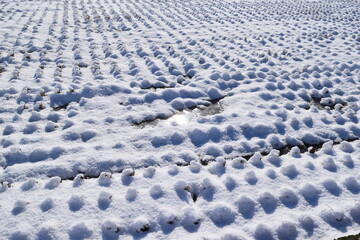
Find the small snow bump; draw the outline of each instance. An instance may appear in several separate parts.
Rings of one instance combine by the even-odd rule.
[[[46,212],[53,208],[55,204],[53,199],[49,197],[47,198],[40,204],[40,209],[41,207],[42,212]]]
[[[323,168],[327,170],[332,172],[336,172],[337,170],[337,165],[336,165],[334,160],[332,160],[334,159],[330,157],[325,159],[322,162]]]
[[[349,168],[354,168],[355,164],[354,166],[354,161],[352,159],[351,155],[346,155],[344,156],[342,161],[345,166]]]
[[[220,99],[224,97],[224,93],[223,95],[218,89],[214,88],[210,88],[208,92],[208,94],[211,100],[213,100]]]
[[[310,216],[305,214],[301,214],[298,219],[302,228],[304,228],[310,235],[312,234],[314,229],[316,226],[314,219]]]
[[[308,161],[304,164],[304,167],[310,170],[315,170],[315,166],[312,162]]]
[[[118,239],[119,236],[125,229],[123,225],[119,219],[113,218],[115,219],[108,219],[104,221],[101,225],[102,235],[104,239]]]
[[[216,190],[217,190],[217,188],[209,178],[204,178],[201,184],[201,194],[204,199],[208,201],[212,201]]]
[[[153,199],[157,199],[163,196],[164,195],[164,191],[160,185],[154,185],[150,188],[149,192],[151,196]]]
[[[99,209],[104,210],[105,210],[110,206],[112,199],[112,195],[110,193],[106,192],[102,192],[99,194],[98,201],[98,205]]]
[[[31,134],[35,132],[38,128],[36,124],[32,123],[31,124],[27,124],[24,129],[23,132],[25,134]]]
[[[326,222],[333,227],[340,228],[342,228],[348,225],[349,224],[349,220],[347,216],[346,217],[344,213],[342,210],[338,210],[335,208],[331,208],[330,206],[326,206],[328,207],[324,209],[319,214],[322,219]]]
[[[181,218],[180,213],[177,212],[173,210],[162,210],[160,214],[158,220],[159,224],[161,225],[164,230],[169,229],[169,230],[174,228],[180,224]]]
[[[44,160],[48,158],[49,156],[48,152],[46,150],[42,149],[36,149],[32,151],[29,155],[29,157],[28,157],[30,162],[39,162]]]
[[[355,177],[348,177],[344,179],[343,183],[346,188],[351,192],[354,194],[356,194],[360,193],[360,185],[358,181],[357,181]]]
[[[267,175],[270,179],[274,179],[273,180],[277,178],[277,173],[272,169],[268,169],[265,174],[266,174],[266,177]]]
[[[37,234],[37,239],[58,240],[56,239],[59,239],[60,237],[57,233],[56,225],[54,223],[50,222],[49,223],[45,222],[41,227]]]
[[[62,136],[64,140],[69,141],[75,141],[81,138],[81,135],[75,131],[70,131],[72,130],[65,132]]]
[[[31,239],[29,233],[29,232],[21,230],[19,230],[11,234],[11,236],[10,240],[29,240]]]
[[[152,167],[146,167],[148,168],[144,169],[143,176],[147,178],[152,178],[154,176],[156,171],[155,167],[150,166]]]
[[[35,112],[32,112],[30,117],[28,121],[30,122],[34,122],[39,121],[43,118],[42,117],[39,113]]]
[[[333,141],[329,141],[325,143],[322,146],[322,147],[321,151],[326,154],[329,155],[334,155],[335,153],[333,147]]]
[[[17,215],[25,211],[27,206],[30,203],[23,200],[19,200],[14,203],[14,208],[13,206],[12,213],[13,215]]]
[[[112,174],[108,172],[102,172],[99,177],[98,180],[99,185],[102,186],[110,186],[111,182]]]
[[[45,132],[51,132],[55,131],[56,125],[52,122],[48,122],[45,127]]]
[[[255,239],[258,240],[274,240],[273,234],[269,228],[263,224],[258,224],[256,227],[254,234]]]
[[[286,176],[291,179],[295,179],[298,176],[299,172],[294,164],[289,164],[291,165],[283,166],[281,169],[282,174]]]
[[[341,194],[342,190],[338,185],[333,179],[325,179],[322,183],[326,190],[332,194],[336,196],[339,196]]]
[[[255,213],[255,201],[249,197],[244,195],[242,195],[236,202],[236,204],[238,208],[239,213],[246,219],[252,219]]]
[[[350,153],[354,152],[354,148],[352,147],[351,143],[344,141],[340,143],[340,148],[343,152]]]
[[[202,167],[200,163],[194,160],[193,159],[190,163],[189,167],[190,171],[194,173],[198,173],[200,172]]]
[[[218,226],[223,226],[231,224],[235,219],[235,215],[236,215],[234,210],[233,207],[226,203],[213,203],[209,208],[209,210],[207,212],[208,215],[211,220]]]
[[[231,162],[231,166],[236,169],[243,169],[245,166],[247,162],[245,158],[241,157],[238,157],[234,158]]]
[[[129,169],[124,169],[122,172],[122,176],[125,177],[131,177],[135,175],[135,170],[133,169],[127,168]]]
[[[91,237],[93,233],[93,227],[89,226],[86,222],[81,222],[74,224],[68,231],[68,233],[70,237],[70,239],[83,239]]]
[[[83,197],[78,195],[72,195],[68,202],[69,208],[70,210],[74,212],[78,211],[84,206],[85,202]]]
[[[175,145],[179,145],[183,143],[185,139],[186,136],[180,132],[175,132],[171,135],[170,139],[172,144]]]
[[[134,188],[129,188],[126,193],[126,196],[125,197],[128,202],[132,202],[136,200],[138,193],[138,191]]]
[[[202,221],[202,215],[199,210],[192,207],[187,207],[189,208],[184,209],[183,213],[183,217],[182,224],[185,229],[190,232],[194,232],[195,231],[199,228]]]
[[[225,176],[227,177],[224,180],[224,184],[229,191],[230,191],[234,190],[237,185],[238,185],[236,181],[233,177],[229,176]]]
[[[294,191],[290,189],[285,188],[280,190],[280,194],[279,199],[283,205],[284,204],[287,207],[292,209],[296,207],[299,201],[299,199],[297,195]]]
[[[21,190],[24,191],[28,191],[34,188],[37,183],[38,182],[34,179],[30,179],[28,180],[21,185]]]
[[[45,184],[45,188],[48,189],[53,189],[59,186],[59,185],[62,181],[60,177],[56,176],[54,177],[53,177]]]
[[[296,239],[298,235],[298,231],[295,224],[293,223],[287,222],[283,222],[285,223],[280,224],[276,230],[277,234],[279,238],[279,240],[294,240]]]
[[[127,168],[122,171],[122,174],[121,179],[123,184],[126,185],[130,185],[133,180],[133,178],[135,174],[135,170],[133,169]]]
[[[84,181],[85,177],[84,174],[80,173],[81,174],[77,174],[73,181],[73,187],[78,187],[82,185]]]
[[[174,176],[178,174],[179,170],[179,168],[175,165],[171,165],[170,167],[169,165],[168,173],[169,175]]]
[[[80,134],[81,136],[81,138],[83,142],[87,142],[91,139],[98,135],[98,133],[96,131],[92,130],[87,130],[85,131]]]
[[[257,152],[247,161],[249,162],[256,167],[261,168],[265,167],[264,166],[264,164],[262,160],[262,156],[261,153]]]
[[[301,157],[301,152],[299,148],[300,147],[295,146],[293,147],[292,147],[289,154],[294,157],[298,158]]]
[[[64,130],[69,128],[73,126],[74,126],[74,122],[70,120],[65,120],[64,123],[64,125],[62,129]]]
[[[246,171],[245,178],[244,176],[245,181],[249,183],[251,185],[256,185],[256,184],[258,181],[258,179],[254,171],[248,171],[247,173]]]
[[[310,205],[315,206],[318,204],[318,200],[320,197],[320,190],[316,188],[316,187],[309,183],[305,183],[300,189],[300,192],[304,198]]]
[[[353,220],[359,224],[360,222],[360,203],[358,202],[352,207],[351,207],[350,211],[350,215],[353,219]]]
[[[133,231],[133,232],[138,233],[143,233],[148,232],[152,229],[152,225],[150,220],[146,217],[144,216],[140,216],[133,220],[133,221],[130,226]]]
[[[264,192],[260,194],[258,198],[258,201],[264,210],[266,214],[272,214],[276,209],[278,205],[278,200],[274,195],[269,192]]]

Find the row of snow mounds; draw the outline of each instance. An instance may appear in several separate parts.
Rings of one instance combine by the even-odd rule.
[[[150,167],[138,169],[128,168],[119,173],[102,172],[99,176],[88,177],[82,173],[70,180],[64,180],[59,177],[27,179],[26,181],[9,183],[3,181],[0,186],[1,206],[1,238],[18,239],[121,239],[143,238],[154,239],[188,238],[199,239],[206,237],[212,239],[287,239],[321,239],[332,238],[354,232],[360,228],[360,205],[358,198],[360,192],[359,163],[360,141],[353,141],[334,146],[330,143],[324,144],[320,150],[314,153],[301,153],[297,147],[292,148],[288,154],[279,156],[279,151],[274,150],[264,157],[259,153],[254,154],[248,161],[242,157],[226,160],[222,156],[205,166],[196,161],[192,161],[186,166],[171,165],[160,167]],[[209,230],[214,235],[208,236]],[[20,221],[27,218],[28,222]]]
[[[317,65],[301,69],[297,69],[291,72],[284,70],[278,72],[270,71],[269,68],[262,68],[258,71],[250,70],[243,74],[239,71],[231,73],[225,72],[221,74],[215,71],[208,76],[214,81],[205,80],[202,76],[195,77],[196,85],[190,84],[187,86],[175,86],[168,89],[161,89],[162,87],[156,91],[143,92],[143,96],[139,95],[129,97],[124,103],[126,105],[151,104],[158,100],[167,103],[176,110],[195,107],[202,104],[203,99],[210,101],[219,100],[223,98],[227,95],[231,96],[237,93],[250,92],[259,96],[262,101],[269,101],[278,102],[279,98],[289,102],[285,107],[293,109],[298,105],[298,107],[308,109],[313,105],[321,109],[342,108],[350,102],[352,104],[357,101],[357,91],[345,92],[350,88],[356,84],[356,77],[360,69],[356,63],[351,65],[335,63],[332,67],[322,63],[321,67]],[[151,85],[149,81],[143,80],[140,85],[150,87]],[[206,89],[205,93],[196,89],[190,90],[189,86]],[[341,76],[344,70],[348,76],[342,81]],[[181,76],[176,79],[184,77]],[[158,87],[153,86],[154,89]]]
[[[164,2],[158,3],[158,7],[164,15],[161,17],[157,16],[153,17],[151,13],[159,13],[150,10],[155,6],[153,2],[149,1],[122,3],[111,1],[93,1],[85,3],[80,1],[80,5],[99,6],[97,10],[99,13],[93,16],[95,23],[106,23],[106,20],[113,18],[118,25],[108,25],[123,31],[127,31],[138,28],[140,24],[146,26],[150,27],[152,19],[156,24],[159,21],[166,23],[169,27],[187,25],[192,22],[202,22],[211,24],[220,23],[233,23],[242,20],[263,20],[294,19],[299,20],[310,19],[328,21],[338,21],[351,22],[356,21],[357,17],[356,12],[343,6],[344,1],[338,1],[331,3],[321,3],[317,1],[296,1],[278,2],[276,4],[260,1],[245,1],[240,3],[235,1],[224,2],[212,1],[207,2],[199,1],[190,2],[186,5],[179,5],[182,1]],[[2,3],[4,9],[0,14],[2,21],[11,20],[17,15],[10,9],[18,7],[16,4],[8,4]],[[80,9],[84,12],[79,18],[86,21],[92,20],[92,9]],[[75,1],[71,1],[72,6],[78,4]],[[105,6],[110,6],[110,10],[103,7]],[[15,13],[20,14],[21,11]]]
[[[149,26],[148,20],[152,20],[160,26],[159,22],[163,23],[171,28],[175,29],[180,26],[184,27],[194,22],[201,24],[228,24],[249,21],[259,20],[263,21],[274,20],[287,20],[291,19],[299,21],[304,20],[314,20],[330,22],[336,21],[351,22],[355,22],[358,18],[358,14],[350,8],[343,8],[344,1],[337,1],[333,3],[321,3],[317,1],[279,1],[274,4],[273,2],[255,1],[245,1],[241,2],[231,1],[222,2],[214,1],[196,1],[188,2],[185,6],[181,1],[163,2],[155,4],[150,1],[144,1],[140,3],[132,3],[126,4],[129,12],[123,18],[119,17],[116,18],[121,24],[123,31],[129,31],[132,27],[137,29],[139,21],[146,26]],[[150,10],[157,6],[162,15],[155,11]],[[153,15],[144,15],[149,13]],[[116,5],[121,6],[118,2]]]
[[[142,161],[151,165],[169,162],[188,162],[199,157],[206,160],[222,156],[231,157],[248,154],[259,150],[266,151],[273,148],[280,149],[288,146],[321,145],[330,139],[337,142],[341,139],[359,139],[359,129],[353,122],[345,127],[333,129],[324,123],[323,128],[328,127],[327,131],[312,126],[320,124],[310,116],[297,120],[291,119],[283,122],[278,120],[271,124],[264,123],[201,127],[190,128],[185,131],[175,126],[162,126],[166,130],[158,132],[161,127],[149,128],[135,135],[130,135],[128,139],[133,139],[135,147],[149,149],[147,154],[137,154],[143,160],[135,161],[127,159],[127,154],[134,153],[127,141],[116,141],[117,132],[113,131],[109,136],[114,136],[115,141],[108,146],[98,147],[102,142],[108,139],[103,130],[96,128],[96,125],[114,126],[114,119],[110,117],[105,118],[103,123],[90,118],[84,121],[85,128],[81,127],[74,119],[78,113],[74,110],[70,110],[68,114],[69,120],[62,120],[63,116],[55,112],[51,113],[46,117],[34,113],[30,115],[29,122],[22,131],[10,125],[6,125],[3,131],[4,139],[1,143],[4,149],[1,158],[1,167],[6,168],[3,178],[31,176],[55,171],[62,177],[74,176],[77,170],[84,171],[93,171],[95,165],[98,171],[103,171],[107,168],[115,168],[120,170],[127,166],[140,166]],[[288,135],[282,136],[290,127],[299,130],[293,132],[292,136]],[[65,144],[46,145],[45,142],[60,141]],[[84,160],[80,165],[73,160],[74,156]],[[40,133],[46,134],[41,138],[35,136]],[[283,117],[287,115],[283,112],[276,112]],[[133,127],[129,127],[128,132],[134,131]],[[214,121],[222,122],[215,117]],[[171,132],[166,129],[175,128]],[[28,163],[22,167],[18,165]],[[55,170],[58,166],[62,170]],[[124,151],[129,151],[125,156]],[[117,156],[112,153],[121,154]],[[184,153],[189,150],[189,154]],[[155,154],[156,151],[162,152]]]

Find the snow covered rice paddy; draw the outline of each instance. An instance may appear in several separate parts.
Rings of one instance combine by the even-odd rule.
[[[291,1],[229,0],[192,1],[108,0],[1,0],[0,8],[0,239],[217,239],[330,239],[360,232],[360,139],[359,110],[360,76],[360,2],[356,0]]]

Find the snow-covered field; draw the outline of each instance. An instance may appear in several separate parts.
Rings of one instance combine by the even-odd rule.
[[[331,239],[360,232],[360,23],[360,0],[288,0],[284,1],[236,0],[20,0],[0,1],[0,239],[257,239]]]

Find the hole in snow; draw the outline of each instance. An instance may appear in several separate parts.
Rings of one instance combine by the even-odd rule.
[[[167,118],[163,118],[157,117],[156,119],[149,121],[143,121],[139,123],[135,124],[136,128],[154,127],[157,126],[161,121],[164,125],[173,126],[184,126],[195,120],[200,117],[215,115],[220,113],[224,111],[224,109],[220,103],[221,102],[214,102],[209,105],[205,106],[206,105],[200,105],[195,108],[191,109],[185,109],[180,112],[173,115]]]

